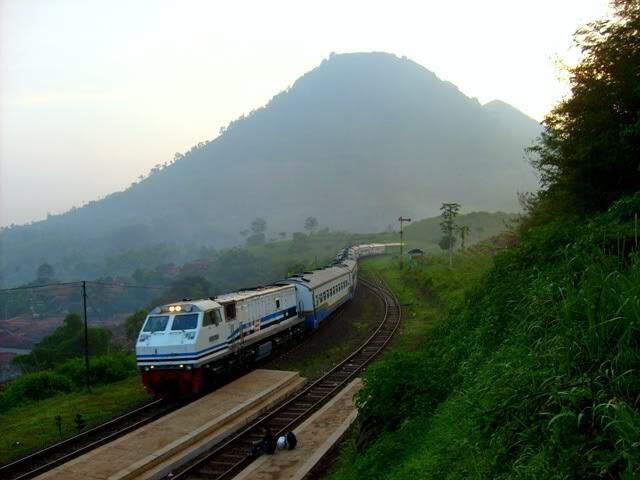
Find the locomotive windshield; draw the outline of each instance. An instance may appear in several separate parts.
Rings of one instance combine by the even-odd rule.
[[[167,325],[170,316],[150,316],[147,320],[143,329],[144,332],[151,332],[164,331]]]
[[[198,316],[200,314],[194,313],[192,314],[184,314],[175,316],[172,324],[171,330],[188,330],[197,328]]]

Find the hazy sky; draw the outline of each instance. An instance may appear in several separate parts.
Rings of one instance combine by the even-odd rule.
[[[607,0],[555,0],[363,1],[238,1],[0,0],[0,225],[29,222],[127,187],[136,177],[200,141],[214,138],[222,125],[263,104],[333,52],[384,51],[411,58],[481,102],[501,99],[539,120],[568,89],[559,79],[557,59],[576,59],[570,51],[572,33],[582,24],[607,14]]]

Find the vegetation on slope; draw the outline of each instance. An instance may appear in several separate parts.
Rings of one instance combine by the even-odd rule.
[[[628,219],[629,208],[640,212],[640,196],[620,203],[585,225],[579,222],[551,224],[524,234],[519,246],[497,256],[493,268],[442,322],[435,326],[421,350],[392,354],[368,371],[359,401],[362,428],[366,432],[373,429],[380,435],[372,445],[355,445],[334,478],[551,478],[635,478],[640,472],[640,446],[637,434],[640,429],[640,255],[629,246],[635,224]],[[418,294],[426,281],[404,278],[405,286]]]

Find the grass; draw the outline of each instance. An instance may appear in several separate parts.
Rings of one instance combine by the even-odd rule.
[[[403,307],[403,320],[398,332],[390,345],[392,349],[407,350],[414,350],[425,344],[432,328],[447,314],[449,310],[479,278],[489,270],[492,264],[492,256],[478,253],[474,255],[459,254],[455,256],[455,269],[449,269],[448,260],[442,255],[430,255],[424,258],[422,262],[405,263],[403,270],[399,268],[398,258],[386,256],[364,259],[360,261],[361,274],[366,278],[382,278],[385,282],[397,295]]]
[[[357,402],[360,412],[358,425],[331,477],[335,480],[369,478],[401,480],[419,478],[565,479],[578,478],[640,478],[640,252],[635,246],[633,213],[640,210],[640,196],[614,205],[609,211],[588,220],[563,221],[530,230],[523,235],[518,246],[498,255],[484,276],[482,264],[465,270],[461,261],[456,274],[443,278],[434,266],[430,285],[447,314],[427,328],[409,325],[395,351],[368,369]],[[423,272],[395,274],[382,266],[380,271],[419,318],[429,314],[428,304],[435,295],[424,287]]]
[[[56,442],[77,433],[77,429],[73,420],[76,414],[81,414],[90,428],[152,400],[150,396],[143,388],[139,377],[135,376],[119,382],[93,388],[91,393],[78,392],[58,395],[47,399],[14,408],[0,415],[0,463],[6,463],[30,452]],[[62,433],[58,433],[55,419],[56,415],[62,417]]]

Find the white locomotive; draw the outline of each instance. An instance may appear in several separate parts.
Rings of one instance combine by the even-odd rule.
[[[180,301],[154,308],[144,322],[136,344],[137,361],[146,387],[158,396],[195,394],[215,384],[216,380],[237,365],[259,360],[267,356],[280,345],[300,338],[305,330],[312,330],[354,296],[357,283],[357,261],[359,257],[385,253],[384,243],[350,247],[339,252],[335,263],[323,268],[294,275],[273,285],[230,293],[207,299]]]

